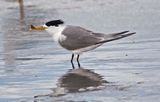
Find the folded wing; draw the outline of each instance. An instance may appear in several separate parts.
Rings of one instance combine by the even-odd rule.
[[[93,32],[77,26],[68,26],[62,33],[65,37],[66,35],[66,39],[62,41],[59,41],[60,45],[65,48],[69,50],[75,50],[80,48],[84,48],[92,45],[102,44],[106,42],[110,42],[111,41],[120,39],[134,34],[136,33],[130,33],[129,31],[125,31],[117,33],[108,34],[96,33]]]

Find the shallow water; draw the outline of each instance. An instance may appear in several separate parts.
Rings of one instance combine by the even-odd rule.
[[[159,11],[160,7],[160,0],[118,0],[67,0],[54,0],[54,2],[50,0],[28,0],[24,2],[25,18],[20,18],[18,3],[14,0],[13,1],[7,0],[1,0],[0,13],[0,89],[0,102],[77,102],[145,102],[151,102],[156,99],[157,102],[160,102],[160,74],[158,74],[160,71],[159,67],[160,67],[160,37],[159,30],[160,26],[159,22],[160,15]],[[29,24],[42,24],[50,20],[59,18],[62,19],[66,22],[66,24],[82,26],[91,30],[99,32],[116,32],[125,30],[136,31],[136,35],[106,44],[93,51],[84,54],[80,56],[80,59],[83,69],[70,70],[72,69],[70,62],[71,53],[63,49],[53,42],[51,37],[45,32],[29,31]]]

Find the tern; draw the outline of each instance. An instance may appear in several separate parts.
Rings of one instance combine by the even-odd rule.
[[[63,20],[59,19],[57,20],[53,20],[48,22],[43,25],[31,25],[31,30],[45,30],[53,37],[54,41],[58,43],[64,48],[72,52],[71,62],[73,70],[75,67],[73,62],[74,56],[75,55],[77,55],[77,58],[76,58],[78,65],[79,69],[81,66],[79,60],[79,56],[84,52],[86,52],[94,49],[98,47],[107,42],[113,41],[116,40],[130,36],[136,33],[134,32],[124,31],[116,33],[111,33],[107,34],[101,33],[97,33],[81,27],[79,26],[65,25]]]

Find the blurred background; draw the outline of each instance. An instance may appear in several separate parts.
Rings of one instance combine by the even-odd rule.
[[[159,21],[160,15],[160,0],[0,0],[0,102],[77,102],[129,102],[151,102],[154,100],[160,101],[160,76],[159,71],[160,63],[160,25]],[[49,34],[45,32],[29,31],[30,26],[31,24],[35,25],[42,24],[54,19],[60,19],[64,20],[66,25],[75,25],[83,27],[96,32],[111,33],[126,30],[137,33],[133,36],[116,41],[105,44],[97,49],[83,54],[80,59],[82,66],[85,69],[69,70],[72,68],[70,62],[71,53],[62,48],[55,43],[53,41]],[[91,84],[85,83],[90,82]]]

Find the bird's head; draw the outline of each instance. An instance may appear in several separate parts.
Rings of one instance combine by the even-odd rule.
[[[48,22],[43,25],[38,25],[34,26],[36,25],[31,25],[31,28],[29,29],[34,30],[46,30],[53,27],[58,27],[63,24],[64,24],[64,21],[63,21],[59,19],[60,20],[53,20]]]

